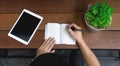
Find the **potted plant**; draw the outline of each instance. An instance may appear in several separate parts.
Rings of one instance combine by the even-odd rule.
[[[89,7],[85,13],[84,18],[85,18],[85,22],[86,24],[90,29],[98,31],[106,29],[109,27],[110,27],[112,20],[112,15],[114,11],[113,7],[109,6],[107,2],[98,2],[94,4]]]

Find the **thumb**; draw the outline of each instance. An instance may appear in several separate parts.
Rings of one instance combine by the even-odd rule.
[[[52,50],[51,53],[55,53],[55,50]]]

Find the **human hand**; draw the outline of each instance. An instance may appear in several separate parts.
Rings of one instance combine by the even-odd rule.
[[[71,38],[75,39],[77,42],[83,40],[82,33],[81,31],[76,31],[71,29],[73,27],[76,29],[80,29],[81,30],[81,27],[77,26],[74,22],[73,24],[69,25],[67,31],[68,29],[69,34],[73,37]]]
[[[42,54],[47,53],[53,53],[54,51],[55,50],[51,51],[55,43],[55,42],[54,38],[49,37],[51,38],[46,39],[40,47],[38,48],[36,57],[37,57]]]

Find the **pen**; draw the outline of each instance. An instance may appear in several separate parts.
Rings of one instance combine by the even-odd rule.
[[[84,31],[80,29],[79,29],[75,29],[75,31]]]
[[[71,29],[74,31],[83,31],[83,32],[87,30],[76,29],[76,28],[72,26]]]

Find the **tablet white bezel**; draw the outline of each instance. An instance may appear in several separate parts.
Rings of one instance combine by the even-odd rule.
[[[43,19],[43,17],[36,14],[26,9],[24,9],[20,15],[11,29],[8,34],[8,36],[26,45],[28,45],[28,44],[31,40],[37,30]],[[37,26],[33,32],[29,40],[28,41],[28,42],[23,40],[23,39],[20,38],[12,34],[11,33],[17,23],[23,14],[24,12],[29,14],[39,19],[40,19],[40,20]]]

